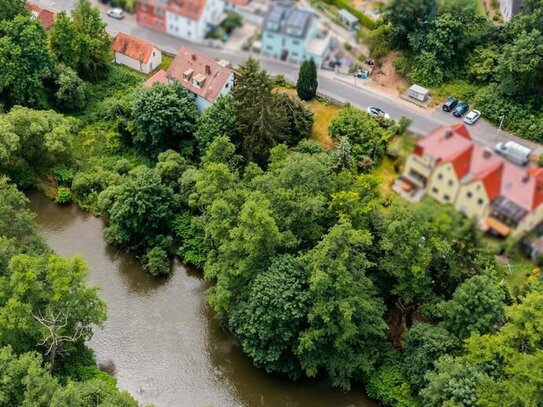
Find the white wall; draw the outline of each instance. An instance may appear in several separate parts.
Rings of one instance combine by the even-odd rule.
[[[115,63],[122,64],[134,70],[144,73],[148,73],[157,68],[161,64],[162,58],[161,51],[154,47],[153,51],[156,56],[151,55],[151,57],[147,63],[143,63],[136,59],[120,53],[115,52]]]
[[[189,41],[198,43],[203,41],[209,29],[208,22],[216,19],[224,12],[225,6],[225,2],[222,0],[206,0],[206,6],[199,21],[192,20],[184,16],[168,11],[166,13],[166,32],[169,34]]]

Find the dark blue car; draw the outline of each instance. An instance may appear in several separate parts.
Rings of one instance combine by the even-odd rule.
[[[452,113],[453,113],[453,115],[457,117],[461,117],[469,110],[469,106],[467,102],[460,102],[454,109]]]

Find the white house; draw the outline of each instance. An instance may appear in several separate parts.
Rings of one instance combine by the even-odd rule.
[[[149,73],[158,67],[162,62],[162,55],[160,50],[150,43],[123,33],[119,33],[115,38],[113,45],[113,49],[115,57],[115,63],[122,64],[143,73]]]
[[[227,94],[232,91],[234,84],[234,71],[224,62],[218,62],[187,47],[183,47],[179,51],[166,74],[169,83],[176,81],[188,90],[195,95],[197,108],[201,112],[211,105],[219,97]]]
[[[136,5],[136,17],[138,23],[162,32],[193,42],[202,42],[205,38],[206,34],[219,25],[225,17],[225,0],[137,0]]]

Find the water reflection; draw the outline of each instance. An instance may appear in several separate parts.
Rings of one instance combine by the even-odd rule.
[[[142,269],[138,259],[107,245],[102,237],[103,223],[100,219],[81,212],[74,206],[59,207],[38,193],[30,193],[31,207],[38,214],[37,222],[48,243],[61,255],[70,256],[79,253],[83,255],[90,267],[89,283],[100,286],[102,296],[108,304],[108,319],[103,329],[96,332],[89,344],[95,351],[98,364],[116,377],[121,388],[129,391],[142,403],[153,403],[158,407],[175,406],[256,407],[367,407],[376,405],[364,398],[361,390],[344,393],[331,390],[325,382],[311,381],[292,382],[266,373],[254,367],[249,359],[242,352],[237,342],[224,331],[205,300],[206,284],[198,271],[188,269],[177,262],[170,277],[159,279],[148,276]]]

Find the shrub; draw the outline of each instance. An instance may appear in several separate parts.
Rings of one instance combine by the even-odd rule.
[[[405,77],[408,73],[410,68],[410,59],[404,55],[400,55],[393,60],[392,64],[397,74]]]
[[[171,266],[170,265],[170,261],[167,252],[161,247],[157,246],[147,250],[147,251],[143,259],[143,267],[145,271],[154,276],[163,275],[169,274]]]
[[[56,203],[61,204],[69,203],[71,200],[71,193],[69,188],[65,187],[60,187],[57,189],[57,193],[54,199]]]
[[[63,164],[59,164],[52,168],[52,173],[55,178],[60,185],[65,186],[70,186],[74,177],[74,171],[70,168]]]
[[[413,407],[417,407],[421,405],[416,398],[412,395],[410,387],[406,379],[404,374],[400,368],[395,366],[384,366],[379,369],[371,376],[366,388],[367,396],[380,400],[384,406]]]

